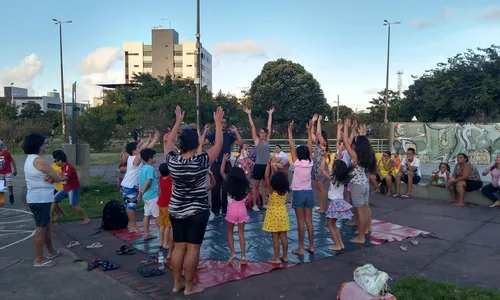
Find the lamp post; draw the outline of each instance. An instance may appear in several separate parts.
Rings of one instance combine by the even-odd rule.
[[[394,25],[401,24],[401,22],[390,22],[386,20],[384,20],[384,26],[388,26],[388,36],[387,57],[386,78],[385,98],[384,96],[385,108],[384,119],[384,123],[388,124],[388,97],[389,79],[389,75],[390,55],[390,50],[391,30],[391,25]]]
[[[10,83],[11,87],[11,105],[14,105],[14,89],[13,91],[14,86],[13,88],[14,83],[12,82]]]
[[[64,83],[63,66],[63,62],[62,41],[62,24],[67,24],[73,22],[71,20],[67,21],[60,21],[54,18],[55,19],[52,19],[56,25],[59,25],[60,49],[60,65],[61,87],[61,116],[62,132],[63,136],[64,136],[66,132],[65,127],[65,109],[64,88]]]
[[[199,133],[200,131],[200,91],[202,82],[201,78],[201,54],[200,31],[200,0],[197,0],[197,22],[196,45],[196,58],[197,62],[196,69],[196,111],[197,115],[196,116],[196,126]]]

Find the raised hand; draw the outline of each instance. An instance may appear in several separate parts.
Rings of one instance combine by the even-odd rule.
[[[168,138],[169,134],[169,132],[168,132],[164,134],[163,137],[163,142],[166,142]]]
[[[176,123],[182,123],[184,116],[184,111],[181,110],[180,106],[176,106],[175,112],[176,116]]]
[[[321,116],[323,115],[319,115],[318,120],[319,121],[321,121],[323,117]]]
[[[361,124],[358,126],[358,130],[360,134],[361,135],[366,135],[367,131],[367,126],[365,124]]]
[[[318,120],[318,114],[314,114],[312,118],[312,121],[315,122]]]
[[[215,123],[221,125],[224,117],[224,113],[222,108],[221,107],[217,107],[217,109],[213,116],[214,118]]]
[[[357,126],[357,121],[356,120],[352,120],[352,127],[355,129]]]
[[[237,131],[237,128],[233,125],[230,127],[230,131],[234,133],[238,132]]]
[[[341,119],[339,119],[337,123],[337,127],[338,131],[342,130],[343,128],[343,124]]]
[[[293,131],[293,129],[294,121],[292,120],[288,127],[288,131],[289,133]]]
[[[154,139],[157,140],[159,139],[160,134],[158,130],[155,130],[154,135]]]
[[[251,115],[251,110],[248,108],[247,107],[243,107],[243,110],[246,114]]]
[[[351,123],[351,119],[347,118],[344,120],[344,126],[346,127],[350,127]]]
[[[306,128],[308,131],[310,127],[309,123],[306,123]]]
[[[207,123],[204,127],[204,131],[208,131],[210,128],[210,127]]]
[[[230,154],[228,153],[224,155],[223,158],[223,162],[225,162],[229,160],[230,160]]]
[[[268,114],[271,114],[275,112],[275,108],[270,108],[272,109],[267,110]]]

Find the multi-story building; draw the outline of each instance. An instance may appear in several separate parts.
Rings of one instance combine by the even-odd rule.
[[[172,29],[152,29],[152,41],[151,45],[147,45],[142,42],[126,42],[123,44],[124,52],[124,71],[125,83],[129,84],[134,74],[149,73],[156,77],[170,75],[175,79],[195,79],[197,67],[196,58],[196,42],[185,42],[179,45],[179,40],[178,33]],[[202,47],[201,52],[201,84],[212,91],[212,57],[210,53]]]

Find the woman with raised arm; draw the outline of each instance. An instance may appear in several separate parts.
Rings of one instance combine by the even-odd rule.
[[[274,107],[267,111],[268,117],[267,128],[261,128],[258,135],[251,115],[251,110],[245,107],[244,110],[248,116],[252,134],[253,142],[254,140],[256,155],[255,164],[253,170],[253,175],[252,177],[254,181],[252,190],[253,202],[253,211],[261,211],[257,205],[257,200],[260,194],[259,190],[261,182],[264,181],[265,172],[271,154],[269,141],[271,133],[272,119],[272,115],[275,110]],[[262,199],[267,203],[267,189],[265,180],[262,187]]]
[[[314,115],[312,120],[313,122],[312,127],[317,119],[317,124],[316,135],[314,135],[314,128],[312,131],[312,140],[315,145],[314,148],[312,176],[312,180],[314,180],[316,189],[320,202],[320,208],[314,212],[321,214],[326,213],[328,207],[327,196],[327,191],[325,185],[329,180],[329,178],[325,177],[321,171],[322,161],[325,156],[329,164],[329,149],[326,131],[321,129],[321,124],[322,116]]]
[[[203,291],[202,286],[194,286],[193,281],[198,265],[201,246],[210,214],[210,207],[208,203],[208,194],[206,184],[206,176],[211,164],[216,160],[222,147],[222,122],[224,113],[219,106],[214,114],[216,132],[214,146],[206,152],[198,153],[198,149],[200,141],[197,129],[184,129],[180,135],[180,153],[175,152],[174,141],[184,117],[184,113],[177,105],[176,110],[176,122],[171,132],[167,137],[164,150],[167,154],[166,160],[173,182],[173,190],[169,207],[170,218],[173,230],[174,248],[171,258],[174,281],[173,293],[177,293],[184,288],[184,294],[188,295]],[[185,284],[181,281],[184,272]]]

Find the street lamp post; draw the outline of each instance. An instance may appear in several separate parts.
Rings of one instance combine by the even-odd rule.
[[[196,124],[198,132],[200,132],[200,91],[202,82],[201,69],[201,48],[202,50],[200,39],[200,0],[197,0],[197,23],[196,46],[196,53],[197,59],[196,57],[197,62],[196,71],[196,113],[197,113],[196,118]]]
[[[11,87],[11,105],[14,105],[14,89],[13,91],[14,86],[13,88],[14,83],[12,82],[10,83]]]
[[[56,23],[54,24],[59,25],[60,48],[60,65],[61,87],[61,118],[62,132],[63,136],[64,136],[66,132],[65,127],[66,129],[65,118],[65,108],[64,87],[63,62],[62,41],[62,24],[67,24],[73,22],[71,20],[67,21],[60,21],[54,18],[55,19],[51,19]]]
[[[389,79],[389,75],[390,55],[390,50],[391,30],[391,25],[394,25],[401,24],[401,22],[389,22],[386,20],[384,20],[384,26],[388,26],[388,38],[387,53],[387,57],[386,78],[386,84],[384,101],[385,105],[384,119],[384,123],[388,124],[388,97]]]

